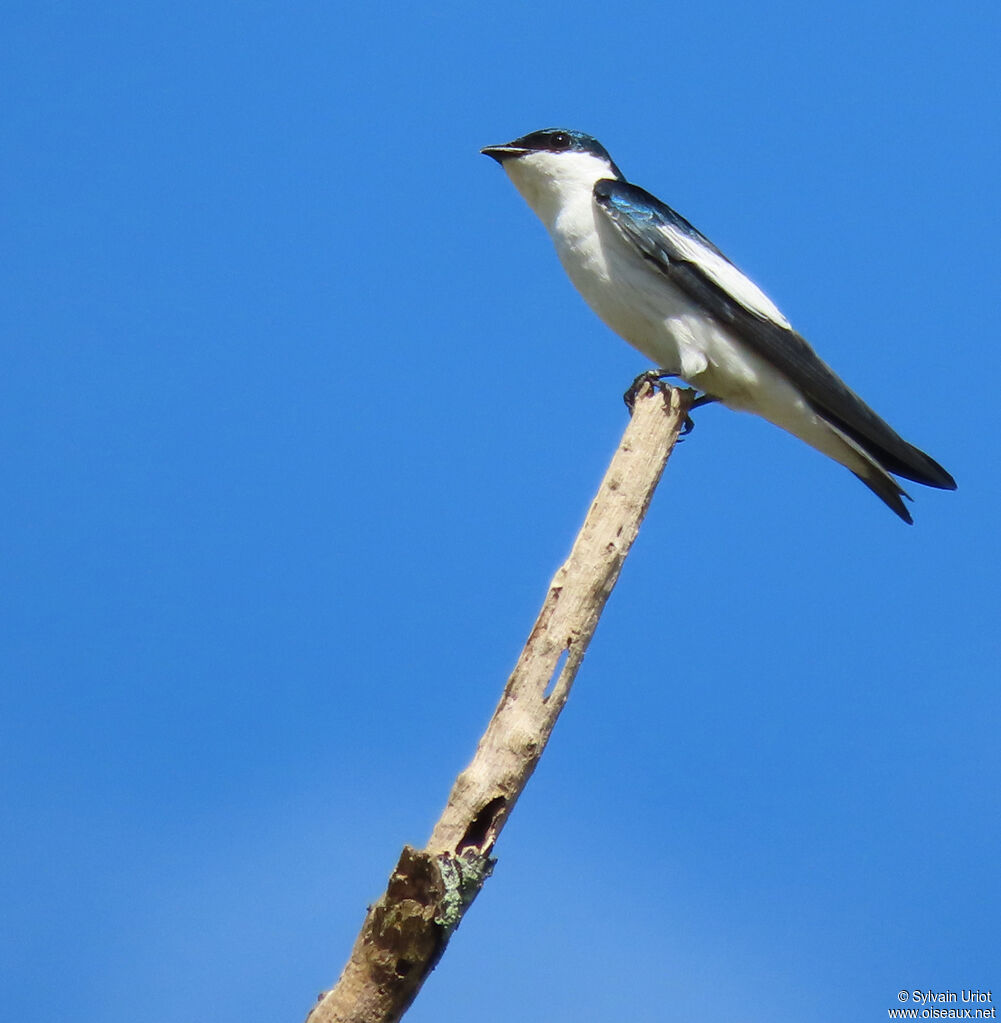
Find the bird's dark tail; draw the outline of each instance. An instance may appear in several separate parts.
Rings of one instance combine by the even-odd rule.
[[[827,424],[862,461],[862,465],[848,465],[849,469],[899,517],[910,525],[913,520],[902,499],[911,500],[910,496],[899,484],[892,474],[940,489],[956,489],[956,484],[951,475],[927,455],[898,437],[899,443],[892,452],[853,431],[846,429],[842,423],[826,414],[822,416]]]
[[[853,471],[854,475],[874,493],[896,514],[904,521],[909,524],[913,524],[913,520],[902,499],[911,500],[910,495],[906,493],[892,477],[877,467],[877,471],[867,475]]]
[[[830,409],[811,402],[814,410],[850,444],[879,466],[883,471],[931,487],[953,491],[958,487],[951,474],[924,452],[905,441],[885,422],[853,395],[859,406],[856,423],[849,423],[832,413]],[[863,481],[875,490],[867,480]]]

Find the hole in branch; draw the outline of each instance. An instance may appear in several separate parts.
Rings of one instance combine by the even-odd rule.
[[[466,848],[474,848],[484,853],[492,829],[498,815],[506,805],[506,800],[502,797],[495,797],[486,804],[477,814],[468,827],[455,851],[460,855]]]
[[[569,652],[569,645],[562,650],[545,689],[543,695],[543,700],[548,700],[564,668]]]

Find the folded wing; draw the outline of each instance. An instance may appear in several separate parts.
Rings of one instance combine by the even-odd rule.
[[[594,201],[621,233],[649,263],[787,377],[801,391],[815,412],[852,440],[890,473],[933,487],[955,490],[955,480],[937,462],[902,438],[860,398],[818,356],[809,344],[794,330],[770,300],[707,239],[675,211],[639,187],[620,180],[603,179],[594,186]]]

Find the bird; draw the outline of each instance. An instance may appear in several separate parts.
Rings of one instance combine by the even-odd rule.
[[[835,374],[764,293],[711,242],[678,213],[644,189],[627,181],[601,142],[578,130],[551,128],[531,132],[508,143],[484,147],[481,152],[498,162],[550,235],[564,269],[588,305],[606,325],[655,364],[651,378],[677,377],[701,393],[698,404],[716,401],[731,409],[757,414],[847,468],[907,524],[913,521],[901,498],[911,499],[894,476],[939,489],[956,490],[955,479],[927,454],[905,441]]]

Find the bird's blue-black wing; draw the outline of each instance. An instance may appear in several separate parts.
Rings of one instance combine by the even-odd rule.
[[[908,443],[842,382],[804,339],[792,329],[768,298],[721,253],[715,246],[675,211],[641,188],[620,180],[602,179],[594,186],[594,200],[624,237],[653,266],[709,314],[730,329],[799,388],[816,412],[849,435],[892,473],[936,488],[955,489],[955,481],[936,461]]]

